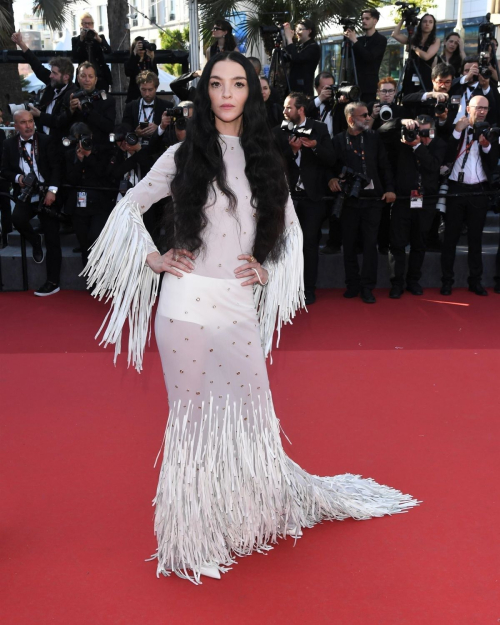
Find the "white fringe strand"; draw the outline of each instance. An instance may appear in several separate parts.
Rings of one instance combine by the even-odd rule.
[[[208,405],[203,403],[201,425],[193,416],[193,406],[190,402],[185,410],[181,410],[181,402],[175,402],[170,412],[164,440],[164,455],[155,500],[155,531],[158,541],[158,550],[151,559],[158,559],[157,576],[175,574],[199,585],[202,567],[214,563],[222,573],[235,563],[235,556],[245,556],[255,552],[266,553],[279,538],[285,539],[289,528],[310,528],[321,521],[351,518],[359,520],[405,512],[420,503],[397,490],[351,474],[323,477],[308,474],[285,454],[280,437],[280,425],[274,411],[271,395],[266,393],[265,397],[252,398],[251,406],[244,407],[241,402],[230,403],[228,397],[224,406],[215,405],[212,397]]]
[[[146,257],[155,247],[144,225],[138,204],[125,197],[118,202],[107,221],[106,225],[89,253],[88,263],[81,275],[87,276],[87,286],[91,291],[93,296],[100,300],[111,301],[111,307],[95,337],[97,339],[106,324],[100,344],[115,344],[114,363],[121,352],[121,340],[122,330],[127,318],[129,323],[128,366],[132,363],[139,373],[142,369],[142,363],[145,346],[151,335],[151,313],[158,291],[159,275],[154,273],[146,263]]]
[[[279,348],[280,335],[282,324],[291,323],[297,311],[301,308],[305,308],[304,293],[303,260],[303,236],[298,220],[285,231],[285,249],[281,258],[276,262],[269,261],[262,264],[269,274],[269,280],[267,286],[255,285],[254,290],[254,302],[258,312],[262,346],[266,357],[271,353],[273,337],[276,328],[278,334],[276,344]]]

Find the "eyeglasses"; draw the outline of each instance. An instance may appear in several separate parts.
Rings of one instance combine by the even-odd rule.
[[[441,81],[440,80],[436,81],[438,85],[450,85],[452,84],[452,80],[450,78],[449,80]]]
[[[473,105],[469,105],[470,108],[476,108],[478,112],[479,111],[488,111],[489,109],[489,107],[487,106],[481,106]]]
[[[390,94],[395,93],[395,89],[381,89],[380,92],[382,94]]]
[[[369,113],[367,112],[364,113],[356,115],[359,117],[366,118],[370,117],[369,116]]]
[[[212,28],[212,32],[220,30],[222,30],[222,28],[215,26]]]

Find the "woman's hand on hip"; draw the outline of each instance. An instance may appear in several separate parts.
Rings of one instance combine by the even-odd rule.
[[[158,252],[153,252],[148,255],[146,259],[147,264],[155,273],[159,274],[163,272],[166,272],[178,277],[184,277],[182,272],[189,273],[194,269],[194,265],[191,261],[195,261],[195,257],[193,253],[185,249],[176,249],[172,248],[166,253],[162,255]]]
[[[244,254],[239,256],[238,255],[238,260],[244,260],[249,261],[244,264],[236,268],[234,272],[237,279],[247,279],[240,286],[247,286],[257,284],[266,285],[268,281],[268,273],[252,255],[248,254]]]

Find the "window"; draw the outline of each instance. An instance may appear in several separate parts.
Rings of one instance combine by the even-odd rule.
[[[170,12],[169,17],[170,21],[175,21],[176,17],[175,2],[175,0],[170,0]]]
[[[131,23],[132,27],[137,27],[138,25],[138,21],[137,17],[138,15],[136,11],[137,5],[137,0],[131,0],[130,4],[129,5],[130,13],[128,14],[132,15],[136,15],[135,19],[131,19],[132,25]]]
[[[155,0],[150,0],[150,8],[149,15],[151,23],[156,23],[156,4]]]
[[[104,11],[105,7],[101,5],[101,6],[98,7],[98,23],[99,21],[98,31],[100,32],[104,31],[104,26],[105,20]]]
[[[71,25],[73,37],[77,35],[76,18],[76,14],[75,13],[71,13]]]

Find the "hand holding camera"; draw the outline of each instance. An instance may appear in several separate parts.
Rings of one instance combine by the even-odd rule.
[[[91,149],[86,149],[83,147],[81,142],[79,142],[76,151],[77,158],[81,161],[86,157],[90,156],[90,155],[92,151]]]
[[[329,100],[333,97],[332,85],[327,85],[322,89],[318,96],[320,101],[322,103]]]
[[[47,191],[43,203],[46,206],[50,206],[55,202],[56,198],[56,194],[50,191]]]
[[[70,113],[73,114],[78,110],[82,110],[81,101],[77,98],[72,94],[71,93],[69,103]]]
[[[95,41],[100,44],[102,40],[95,30],[85,28],[81,28],[80,33],[80,39],[83,43],[84,40],[87,43],[91,43]]]
[[[401,120],[402,130],[401,142],[405,144],[413,147],[421,143],[419,132],[419,125],[416,120],[408,119]]]

